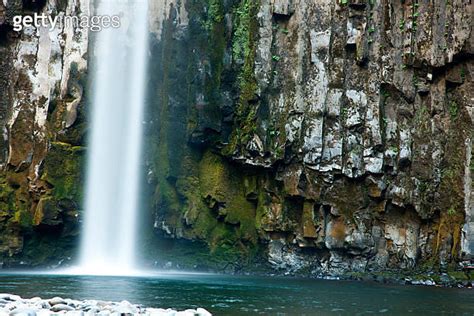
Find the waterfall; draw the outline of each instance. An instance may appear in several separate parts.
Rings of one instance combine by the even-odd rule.
[[[147,15],[148,7],[147,0],[99,0],[95,15],[120,16],[121,27],[117,28],[105,28],[97,32],[92,52],[93,56],[91,71],[93,77],[91,113],[91,129],[89,135],[88,159],[85,194],[85,211],[82,235],[79,271],[88,274],[128,274],[134,269],[136,256],[136,245],[139,185],[140,181],[140,165],[144,104],[147,45]]]

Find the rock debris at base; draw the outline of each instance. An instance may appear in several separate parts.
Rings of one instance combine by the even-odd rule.
[[[116,316],[135,315],[164,316],[209,316],[213,315],[203,308],[189,309],[183,311],[179,311],[171,309],[155,308],[148,308],[125,301],[116,302],[97,300],[82,300],[64,299],[60,297],[56,297],[49,299],[43,299],[39,297],[34,297],[29,299],[21,298],[20,296],[11,294],[0,294],[0,316],[8,315],[23,316],[60,315],[82,316],[83,315],[112,315]]]

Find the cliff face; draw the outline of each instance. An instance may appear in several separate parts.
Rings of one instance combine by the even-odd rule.
[[[20,32],[13,32],[13,17],[17,15],[29,15],[41,12],[48,15],[88,13],[89,1],[74,2],[22,1],[11,0],[0,3],[0,122],[3,133],[0,149],[0,259],[7,265],[21,262],[31,264],[56,262],[75,252],[75,237],[77,233],[77,215],[81,199],[81,177],[84,128],[81,107],[85,74],[87,63],[88,32],[66,27],[50,31],[46,27],[39,28],[29,27]]]
[[[468,1],[406,1],[200,0],[150,1],[151,53],[146,144],[146,199],[154,220],[155,235],[147,245],[149,258],[188,258],[190,263],[207,260],[209,264],[236,270],[262,261],[289,272],[338,273],[448,265],[473,252],[474,210],[472,192],[472,145],[474,120],[472,6]],[[88,33],[62,29],[53,35],[45,30],[27,30],[19,34],[11,31],[11,16],[35,11],[70,14],[88,12],[87,1],[61,5],[9,1],[0,4],[0,121],[5,131],[1,145],[0,250],[5,262],[45,263],[67,257],[75,251],[81,197],[86,69]],[[165,250],[156,254],[155,240],[169,239]]]
[[[260,253],[274,266],[291,271],[310,270],[316,273],[379,270],[451,263],[472,252],[472,195],[473,67],[472,5],[467,1],[307,1],[290,0],[191,1],[167,1],[166,12],[154,38],[152,80],[159,88],[152,90],[148,142],[149,183],[155,187],[155,229],[170,237],[205,241],[215,257],[232,262],[238,267],[247,264],[249,256]]]

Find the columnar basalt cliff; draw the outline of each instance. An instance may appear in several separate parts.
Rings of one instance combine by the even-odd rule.
[[[77,214],[81,199],[81,176],[83,149],[84,119],[80,109],[83,99],[87,61],[88,31],[64,27],[51,31],[46,27],[27,27],[21,32],[13,32],[13,17],[17,15],[47,14],[51,16],[64,15],[88,14],[89,2],[24,1],[10,0],[0,3],[0,60],[1,66],[0,83],[1,121],[3,133],[1,145],[0,202],[0,256],[6,265],[21,263],[38,264],[57,262],[67,257],[74,252],[77,232]]]
[[[144,224],[155,229],[146,244],[148,259],[180,262],[180,266],[205,265],[226,269],[255,269],[263,263],[286,272],[323,274],[456,266],[457,262],[474,251],[474,212],[472,143],[474,113],[472,9],[470,1],[440,1],[334,0],[314,1],[292,0],[165,0],[165,6],[150,4],[151,54],[145,150],[147,193],[145,205],[153,217]],[[86,2],[61,8],[48,3],[40,8],[10,1],[0,5],[1,121],[7,132],[2,142],[1,249],[5,262],[25,259],[39,263],[68,256],[65,245],[73,241],[77,227],[75,218],[80,207],[81,163],[84,127],[83,109],[86,66],[87,34],[64,30],[54,36],[35,30],[19,34],[11,31],[11,16],[33,10],[85,12]],[[55,255],[33,256],[40,246],[57,250]]]
[[[422,267],[444,267],[472,252],[472,193],[473,69],[472,5],[467,1],[303,1],[291,0],[191,1],[168,1],[168,10],[155,22],[157,35],[152,53],[155,63],[151,101],[149,129],[148,181],[155,187],[155,229],[170,238],[205,241],[214,257],[231,262],[235,270],[251,263],[250,257],[266,258],[272,265],[285,271],[310,271],[314,273],[339,273]]]

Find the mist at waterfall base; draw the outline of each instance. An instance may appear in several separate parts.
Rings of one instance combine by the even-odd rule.
[[[80,250],[79,266],[69,271],[80,274],[101,275],[134,275],[138,273],[135,263],[136,256],[137,220],[139,213],[138,198],[139,194],[142,133],[146,77],[147,41],[147,0],[119,1],[105,1],[99,1],[97,8],[97,15],[120,15],[122,25],[118,28],[107,28],[97,33],[92,48],[93,59],[92,64],[92,83],[91,126],[89,138],[85,195],[85,209]]]

